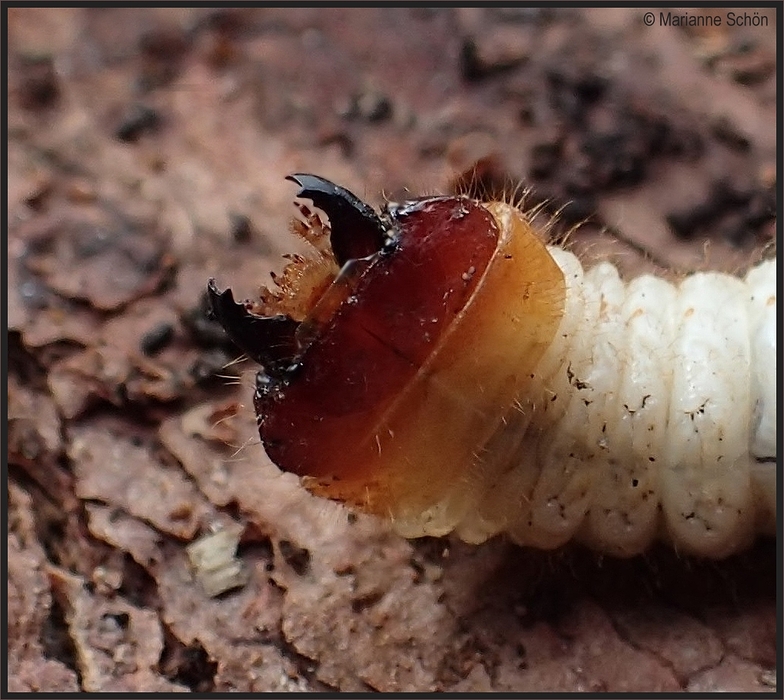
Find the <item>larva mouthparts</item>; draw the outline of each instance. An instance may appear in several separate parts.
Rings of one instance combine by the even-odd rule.
[[[774,260],[764,261],[741,279],[720,273],[697,273],[675,285],[647,274],[625,283],[611,264],[603,263],[585,271],[572,253],[543,244],[522,212],[503,202],[482,203],[464,196],[429,197],[386,207],[379,215],[347,190],[314,175],[291,177],[331,221],[328,228],[313,217],[295,227],[320,253],[314,259],[295,258],[257,304],[235,304],[230,292],[208,286],[214,315],[247,354],[263,364],[254,400],[262,442],[274,463],[298,476],[311,492],[387,518],[406,538],[455,532],[467,542],[480,542],[503,531],[520,544],[553,549],[574,537],[605,553],[631,557],[662,537],[686,552],[723,558],[748,544],[756,534],[776,532],[776,269]],[[320,245],[329,231],[330,246]]]

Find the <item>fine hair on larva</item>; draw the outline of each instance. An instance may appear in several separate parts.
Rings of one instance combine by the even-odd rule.
[[[623,281],[613,265],[604,261],[587,269],[563,245],[550,245],[531,223],[541,206],[524,213],[519,206],[524,189],[505,201],[478,201],[466,196],[430,197],[386,205],[380,216],[346,190],[316,176],[294,175],[300,194],[326,213],[327,223],[299,204],[301,219],[292,227],[316,249],[315,262],[296,255],[259,302],[234,303],[230,290],[221,293],[211,280],[212,312],[239,346],[264,367],[257,377],[254,400],[262,443],[279,468],[298,474],[310,492],[386,518],[403,537],[455,535],[473,544],[503,533],[521,545],[552,549],[574,539],[614,556],[633,556],[657,540],[666,540],[683,552],[719,559],[746,547],[757,534],[776,534],[776,263],[766,259],[741,276],[701,271],[671,282],[649,274]],[[369,292],[374,265],[388,284],[406,227],[439,227],[449,234],[450,220],[463,221],[465,236],[484,226],[497,230],[495,249],[483,270],[472,265],[461,274],[467,298],[420,361],[404,348],[424,327],[413,322],[401,346],[384,340],[379,350],[404,360],[403,382],[383,404],[332,411],[333,400],[353,384],[335,372],[327,335],[350,318]],[[384,318],[417,316],[402,298],[380,297],[387,310],[370,323],[385,338]],[[334,368],[319,380],[319,361]],[[333,249],[359,246],[356,257]],[[368,334],[360,325],[344,337]],[[352,354],[351,346],[331,351]]]

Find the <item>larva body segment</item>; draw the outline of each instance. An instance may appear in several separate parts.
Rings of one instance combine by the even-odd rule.
[[[585,272],[571,253],[550,248],[567,281],[565,314],[554,342],[539,365],[534,393],[521,402],[522,411],[533,415],[510,468],[456,527],[461,537],[475,543],[504,530],[520,544],[554,548],[575,536],[599,550],[624,557],[641,552],[657,537],[665,537],[684,550],[711,557],[723,557],[747,544],[756,532],[775,533],[775,305],[775,261],[767,261],[750,271],[745,280],[717,273],[698,273],[675,285],[649,275],[624,284],[612,266],[605,262]]]
[[[753,421],[754,430],[751,453],[758,458],[768,458],[773,462],[776,455],[776,383],[772,381],[770,369],[774,369],[773,376],[775,376],[776,360],[776,270],[773,260],[750,269],[745,279],[750,300],[749,316],[752,360],[752,394],[756,397],[753,413]]]
[[[757,532],[775,531],[775,280],[774,261],[763,262],[742,279],[715,273],[696,274],[675,285],[648,275],[624,283],[613,266],[604,262],[585,272],[573,254],[542,243],[521,211],[501,202],[480,203],[464,197],[432,197],[387,207],[379,216],[350,193],[316,176],[296,175],[301,197],[311,198],[331,219],[322,233],[306,209],[307,237],[327,263],[316,266],[296,258],[285,272],[282,290],[263,292],[261,305],[234,303],[230,290],[221,293],[210,283],[213,312],[235,341],[262,364],[255,399],[261,438],[269,455],[283,470],[297,473],[311,492],[387,518],[406,537],[455,533],[468,542],[480,542],[503,531],[520,544],[553,549],[575,537],[599,550],[623,557],[641,552],[656,538],[665,538],[684,551],[722,558],[747,544]],[[333,251],[364,251],[360,259],[330,254],[319,240],[329,231]],[[318,269],[324,275],[304,288],[288,289],[286,280],[311,279]]]

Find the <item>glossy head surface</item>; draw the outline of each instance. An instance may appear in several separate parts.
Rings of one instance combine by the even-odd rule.
[[[378,220],[384,239],[376,238],[365,205],[358,205],[341,190],[297,175],[301,196],[311,197],[331,218],[332,239],[359,240],[358,251],[376,250],[355,260],[349,257],[295,326],[295,347],[286,346],[291,372],[269,372],[281,366],[270,348],[256,348],[252,356],[264,364],[254,402],[262,441],[271,459],[282,469],[297,474],[311,491],[369,511],[396,517],[437,503],[455,480],[464,482],[485,444],[507,412],[557,328],[563,304],[563,276],[519,212],[504,204],[486,205],[465,197],[428,197],[389,208]],[[250,321],[239,313],[217,315],[232,336],[252,345]],[[291,327],[279,319],[276,326],[258,326],[265,334],[262,346],[280,330],[288,340]],[[357,234],[335,229],[353,225],[365,228]],[[235,319],[245,330],[231,329]]]

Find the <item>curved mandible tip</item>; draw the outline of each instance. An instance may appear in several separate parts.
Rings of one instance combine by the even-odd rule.
[[[381,250],[387,242],[386,229],[382,221],[372,208],[346,189],[318,176],[310,174],[296,173],[285,178],[301,186],[297,197],[309,199],[328,216],[331,230],[330,243],[337,263],[342,266],[349,260],[367,257]]]
[[[272,377],[282,377],[295,361],[298,348],[295,335],[299,322],[286,315],[278,315],[269,317],[259,316],[248,311],[244,304],[235,302],[231,288],[220,293],[213,279],[209,279],[207,289],[211,314],[222,326],[231,340],[254,361],[263,366],[266,373]]]

